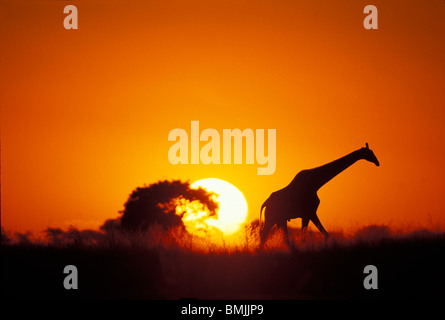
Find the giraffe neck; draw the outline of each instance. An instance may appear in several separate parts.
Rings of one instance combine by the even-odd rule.
[[[336,176],[343,171],[349,167],[357,161],[363,158],[359,149],[343,157],[321,166],[311,169],[307,170],[310,175],[309,181],[311,182],[313,187],[317,190]]]

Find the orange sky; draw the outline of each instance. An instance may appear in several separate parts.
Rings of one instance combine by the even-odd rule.
[[[445,200],[443,196],[445,148],[445,3],[441,1],[286,1],[282,0],[198,1],[99,0],[75,1],[4,0],[0,3],[1,223],[6,230],[38,232],[48,227],[65,227],[72,224],[82,228],[99,226],[105,219],[117,217],[128,195],[135,187],[165,179],[194,180],[211,177],[223,179],[237,186],[247,198],[250,218],[257,218],[260,205],[271,192],[287,185],[299,170],[324,164],[363,146],[367,141],[381,162],[381,168],[361,160],[318,192],[321,200],[318,215],[326,228],[355,227],[372,223],[385,223],[395,227],[419,226],[445,228]],[[190,120],[199,120],[201,129],[277,129],[277,166],[274,175],[258,176],[257,165],[171,165],[167,156],[171,143],[167,139],[169,131],[175,128],[190,130]],[[379,9],[379,30],[363,29],[363,7],[372,3]],[[79,11],[79,30],[65,30],[63,9],[66,4],[75,4]]]

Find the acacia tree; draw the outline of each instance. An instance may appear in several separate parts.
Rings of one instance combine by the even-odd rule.
[[[213,216],[218,206],[211,198],[212,194],[201,188],[197,189],[192,189],[189,182],[183,182],[179,180],[169,181],[165,180],[142,187],[137,187],[130,195],[124,206],[121,219],[121,228],[125,231],[147,230],[150,225],[157,223],[163,227],[167,227],[183,225],[182,218],[183,213],[176,211],[176,200],[181,198],[190,201],[199,200],[210,212]]]

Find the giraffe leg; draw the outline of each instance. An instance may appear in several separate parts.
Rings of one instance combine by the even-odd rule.
[[[329,235],[321,223],[318,217],[315,214],[315,216],[311,218],[311,220],[323,235],[327,238]]]
[[[282,229],[284,234],[284,239],[287,245],[290,246],[289,235],[288,236],[287,221],[285,220],[283,221],[281,221],[278,225],[277,223],[278,227]]]
[[[263,229],[260,230],[260,247],[262,248],[267,240],[269,233],[271,229],[274,225],[275,224],[271,222],[271,220],[266,218],[265,223]]]
[[[309,218],[302,218],[302,229],[301,227],[302,232],[305,232],[307,229],[309,222]]]

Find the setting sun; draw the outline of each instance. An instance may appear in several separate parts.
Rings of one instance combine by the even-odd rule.
[[[208,224],[217,228],[222,231],[226,235],[230,235],[237,231],[246,219],[247,215],[247,203],[245,198],[241,191],[233,185],[223,180],[215,178],[209,178],[196,181],[192,184],[192,188],[197,188],[201,187],[207,190],[207,191],[215,193],[215,201],[219,203],[219,208],[217,211],[217,218],[207,220]]]

